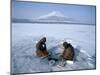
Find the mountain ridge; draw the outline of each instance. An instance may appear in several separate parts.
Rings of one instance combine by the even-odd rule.
[[[60,24],[89,24],[89,25],[93,23],[87,23],[79,21],[79,20],[67,17],[61,12],[57,11],[51,11],[53,12],[48,13],[45,15],[43,15],[33,19],[24,19],[16,18],[12,18],[12,22],[21,23],[44,23],[55,24],[53,23]],[[94,23],[93,25],[95,25]]]

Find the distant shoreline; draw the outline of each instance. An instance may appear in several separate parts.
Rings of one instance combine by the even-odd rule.
[[[14,23],[28,23],[41,24],[39,23],[48,24],[73,24],[86,25],[95,25],[97,24],[86,23],[74,22],[62,21],[52,21],[40,20],[33,20],[33,21],[29,19],[17,19],[13,18],[12,21]]]
[[[40,24],[73,24],[77,25],[75,24],[80,25],[95,25],[97,24],[92,24],[80,23],[74,23],[62,22],[11,22],[14,23],[27,23]]]

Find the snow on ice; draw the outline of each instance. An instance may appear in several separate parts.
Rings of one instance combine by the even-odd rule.
[[[42,24],[18,23],[12,23],[12,51],[11,56],[12,54],[12,73],[27,73],[44,72],[61,71],[75,70],[90,69],[95,69],[95,63],[96,65],[95,56],[95,25],[83,25],[65,24]],[[36,49],[35,44],[36,46],[37,41],[41,39],[42,36],[46,36],[47,38],[47,43],[46,41],[48,51],[52,52],[54,55],[51,56],[56,57],[55,54],[63,52],[62,51],[62,44],[65,40],[66,41],[72,44],[75,50],[75,55],[76,61],[70,63],[69,64],[67,60],[67,64],[63,67],[56,65],[53,66],[52,63],[50,66],[50,62],[46,58],[42,60],[41,59],[41,58],[36,57],[35,51]],[[55,61],[50,61],[53,62]]]

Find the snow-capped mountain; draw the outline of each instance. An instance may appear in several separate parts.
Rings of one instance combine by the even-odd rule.
[[[57,11],[53,11],[45,15],[38,17],[38,19],[48,18],[49,17],[54,16],[65,17],[64,14],[60,13],[62,12]]]
[[[67,18],[64,14],[58,11],[53,11],[45,15],[38,17],[37,20],[44,21],[49,21],[58,22],[56,21],[61,22],[71,21],[72,19],[71,18]]]
[[[46,14],[46,13],[40,16],[33,19],[23,19],[13,18],[12,21],[15,22],[19,23],[17,22],[22,23],[43,23],[56,24],[54,23],[59,24],[81,24],[88,25],[86,24],[90,25],[94,25],[95,24],[90,22],[92,21],[89,22],[85,19],[74,18],[70,17],[67,15],[67,16],[63,13],[59,11],[54,11],[50,12]]]

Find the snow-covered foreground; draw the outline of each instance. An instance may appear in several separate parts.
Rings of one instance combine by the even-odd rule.
[[[83,25],[65,24],[40,24],[18,23],[12,23],[12,51],[11,56],[12,54],[12,73],[26,73],[43,72],[61,71],[74,70],[90,69],[94,69],[96,68],[95,65],[96,64],[95,57],[95,25]],[[62,42],[66,41],[71,43],[74,46],[75,50],[75,54],[76,62],[75,60],[73,64],[67,64],[63,67],[60,67],[56,65],[54,66],[49,65],[49,61],[45,58],[46,59],[41,60],[41,58],[36,57],[35,50],[36,50],[35,46],[37,41],[42,37],[45,36],[47,37],[47,42],[46,42],[48,50],[49,51],[55,54],[57,53],[61,53],[62,51]]]

